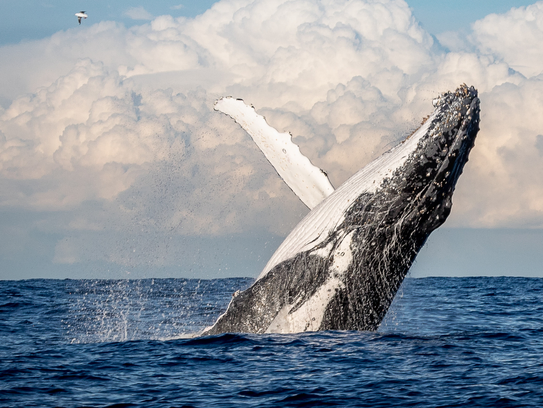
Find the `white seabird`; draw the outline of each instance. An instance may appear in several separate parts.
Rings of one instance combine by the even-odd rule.
[[[89,16],[84,12],[86,11],[80,11],[79,13],[75,13],[75,15],[78,19],[78,23],[81,24],[81,19],[83,18],[85,19]]]

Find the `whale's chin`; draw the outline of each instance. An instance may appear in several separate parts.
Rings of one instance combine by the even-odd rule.
[[[397,291],[419,251],[432,231],[442,225],[450,213],[454,188],[466,162],[479,128],[479,101],[476,89],[462,85],[454,92],[444,93],[434,100],[434,111],[417,131],[401,143],[360,170],[335,191],[325,174],[301,154],[290,138],[269,127],[259,115],[240,101],[226,98],[217,102],[216,108],[231,115],[253,138],[258,145],[265,145],[263,152],[291,188],[312,210],[287,237],[272,257],[254,284],[233,298],[227,310],[205,334],[216,334],[225,332],[286,333],[322,330],[376,330],[384,317]],[[304,173],[305,181],[291,175]],[[302,190],[300,185],[313,186]]]

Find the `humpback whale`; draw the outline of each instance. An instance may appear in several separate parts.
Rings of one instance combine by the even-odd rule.
[[[224,98],[216,102],[215,109],[231,116],[248,132],[289,186],[311,210],[281,244],[251,287],[234,295],[225,313],[202,334],[210,335],[228,332],[263,333],[291,333],[322,330],[377,330],[406,274],[430,233],[444,223],[451,210],[453,192],[479,130],[479,99],[476,89],[463,84],[454,91],[442,94],[433,101],[434,111],[412,135],[359,171],[338,188],[334,190],[325,173],[311,164],[292,142],[289,134],[281,134],[267,124],[264,118],[240,100]]]

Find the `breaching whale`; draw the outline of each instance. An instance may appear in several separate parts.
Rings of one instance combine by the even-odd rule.
[[[419,251],[432,231],[444,223],[451,210],[453,191],[469,155],[479,128],[479,100],[475,89],[464,84],[453,92],[444,93],[433,101],[434,111],[411,136],[366,166],[334,191],[324,172],[312,165],[291,141],[289,134],[281,134],[266,124],[264,119],[238,99],[224,98],[218,101],[215,108],[231,116],[250,134],[279,173],[296,194],[312,209],[287,237],[274,254],[251,287],[234,295],[225,313],[202,334],[209,335],[230,332],[261,333],[289,333],[323,330],[376,330],[384,317],[397,291]]]

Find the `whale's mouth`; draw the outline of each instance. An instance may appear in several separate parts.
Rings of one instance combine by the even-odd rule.
[[[435,120],[436,124],[432,130],[432,135],[437,142],[441,142],[443,148],[448,149],[450,154],[462,144],[472,146],[476,135],[472,130],[474,125],[478,127],[479,119],[480,102],[475,88],[462,85],[454,92],[447,92],[434,99],[434,107],[440,112]]]
[[[453,168],[450,171],[450,177],[456,182],[462,171],[464,165],[468,160],[468,156],[470,151],[474,146],[476,135],[479,129],[480,100],[477,96],[477,92],[473,87],[468,90],[469,97],[464,98],[460,113],[463,118],[462,123],[459,129],[455,140],[449,149],[448,155],[454,162]],[[466,108],[466,112],[461,112]]]
[[[450,190],[454,187],[468,159],[469,153],[474,145],[476,136],[479,129],[479,122],[480,102],[475,88],[463,85],[455,91],[442,95],[436,103],[444,108],[444,115],[434,130],[434,142],[441,152],[438,156],[440,161],[437,166],[433,184],[447,186]],[[453,191],[447,191],[450,195]]]
[[[424,135],[419,138],[417,148],[411,153],[409,158],[399,172],[403,174],[411,174],[414,179],[409,188],[415,188],[424,185],[429,188],[447,189],[446,193],[450,193],[461,173],[464,165],[468,160],[469,153],[474,144],[476,135],[479,129],[479,121],[480,103],[476,89],[462,85],[453,92],[448,92],[441,95],[433,101],[435,109],[432,115],[427,120],[432,123],[426,123],[420,128]],[[428,182],[433,179],[433,183]]]

